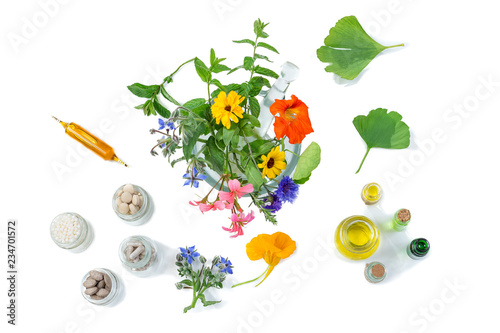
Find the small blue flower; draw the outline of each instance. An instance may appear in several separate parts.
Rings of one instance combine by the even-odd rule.
[[[298,185],[293,181],[291,177],[287,176],[284,176],[281,180],[276,191],[276,194],[280,200],[280,201],[293,203],[297,197],[299,189],[299,185]]]
[[[186,180],[183,186],[190,185],[196,187],[194,188],[198,188],[199,184],[199,181],[204,181],[207,177],[208,176],[199,173],[197,169],[194,166],[191,173],[187,173],[183,175],[183,179],[187,179]]]
[[[200,256],[200,255],[195,248],[195,246],[190,246],[192,247],[180,248],[179,248],[181,252],[181,256],[187,259],[188,263],[191,264],[195,260],[193,259]]]
[[[159,118],[158,120],[159,126],[160,124],[159,130],[160,130],[164,129],[166,124],[165,123],[163,119]]]
[[[273,214],[280,210],[282,207],[282,203],[281,201],[275,193],[271,193],[270,196],[271,197],[266,198],[263,200],[266,204],[263,208],[270,210]]]
[[[166,125],[170,130],[175,130],[176,128],[173,122],[167,122]]]
[[[162,143],[159,145],[159,147],[164,148],[165,148],[166,144],[164,143],[166,142]],[[164,137],[163,135],[161,139],[165,139],[165,135]]]
[[[222,273],[233,274],[233,270],[232,269],[233,267],[231,261],[228,259],[223,257],[219,257],[221,262],[217,264],[217,267],[221,268],[220,271]]]

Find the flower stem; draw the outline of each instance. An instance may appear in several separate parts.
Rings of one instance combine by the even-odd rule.
[[[371,149],[371,147],[367,147],[367,150],[364,156],[358,169],[356,172],[356,174],[359,172],[362,166],[363,165],[366,158],[368,154]]]
[[[254,279],[244,282],[233,285],[232,288],[242,285],[252,282],[256,281],[257,280],[263,276],[269,269],[272,266],[268,266],[266,269],[261,275]]]

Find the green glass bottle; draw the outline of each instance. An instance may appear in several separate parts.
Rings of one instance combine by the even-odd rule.
[[[409,257],[415,260],[421,259],[427,255],[430,249],[430,243],[424,238],[418,238],[411,241],[407,248],[407,253]]]

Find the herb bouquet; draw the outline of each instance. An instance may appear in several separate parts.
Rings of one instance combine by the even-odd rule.
[[[231,211],[230,226],[222,228],[236,237],[243,234],[243,227],[254,219],[254,211],[245,213],[239,201],[243,196],[249,196],[253,205],[263,214],[266,220],[276,224],[276,214],[284,202],[293,202],[297,196],[299,185],[305,183],[320,161],[320,146],[314,142],[300,154],[300,145],[305,136],[313,131],[306,104],[292,94],[290,101],[277,99],[270,105],[260,104],[257,97],[264,94],[263,87],[271,88],[268,95],[273,91],[269,79],[279,79],[279,74],[257,63],[272,62],[261,51],[279,53],[274,47],[262,41],[269,36],[264,30],[267,25],[259,19],[254,22],[255,38],[233,41],[239,44],[249,44],[252,48],[252,55],[244,57],[243,64],[233,68],[223,65],[224,58],[216,57],[215,51],[211,49],[209,66],[198,58],[190,59],[182,64],[160,84],[147,86],[137,83],[127,87],[133,94],[146,99],[145,103],[135,107],[142,110],[146,116],[159,115],[159,129],[152,129],[150,133],[162,135],[150,152],[155,156],[159,147],[172,166],[181,161],[185,161],[187,166],[184,185],[199,186],[199,181],[207,181],[212,187],[204,197],[190,203],[204,212],[227,209]],[[166,87],[173,82],[175,74],[184,66],[192,62],[201,80],[207,84],[207,95],[203,98],[196,98],[181,104],[169,94]],[[249,74],[248,82],[223,84],[215,75],[223,73],[230,74],[238,70],[246,70]],[[274,119],[274,137],[268,136],[267,129]],[[172,112],[165,106],[167,102],[176,106]]]

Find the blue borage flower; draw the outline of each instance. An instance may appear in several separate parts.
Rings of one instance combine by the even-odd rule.
[[[165,148],[166,144],[165,143],[161,143],[159,146],[162,148]],[[161,140],[162,138],[162,140],[165,139],[165,136],[162,136]]]
[[[190,246],[192,247],[180,248],[179,248],[181,252],[182,257],[186,258],[189,264],[193,264],[191,263],[195,260],[193,259],[200,256],[200,254],[195,250],[195,246]]]
[[[159,130],[161,130],[167,127],[171,130],[174,130],[175,128],[175,126],[173,122],[169,122],[165,123],[165,121],[163,119],[159,118],[158,120],[159,126],[160,124]]]
[[[266,204],[262,207],[269,210],[273,214],[280,210],[282,207],[282,203],[278,196],[274,193],[270,193],[270,197],[264,199],[263,202]]]
[[[282,202],[288,202],[293,203],[297,197],[299,189],[299,185],[298,185],[293,181],[291,177],[287,176],[284,176],[281,180],[275,193]]]
[[[233,270],[232,269],[233,267],[231,262],[228,258],[220,257],[220,263],[217,264],[217,267],[219,267],[221,273],[233,274]]]
[[[198,188],[199,184],[199,181],[204,181],[207,177],[208,176],[199,173],[197,169],[194,166],[191,173],[186,173],[183,175],[183,179],[186,179],[183,186],[190,185],[196,187],[194,188]]]

